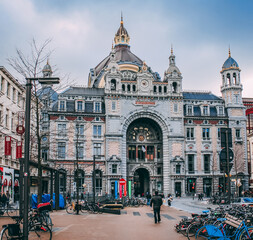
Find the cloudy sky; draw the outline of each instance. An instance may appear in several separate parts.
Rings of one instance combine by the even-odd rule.
[[[80,85],[87,85],[89,69],[94,67],[105,57],[109,54],[114,36],[120,24],[120,16],[122,10],[124,18],[124,24],[131,38],[130,44],[132,52],[147,63],[151,68],[162,76],[167,67],[172,43],[176,57],[176,63],[183,75],[183,89],[188,90],[209,90],[220,96],[220,88],[221,80],[220,71],[224,62],[228,56],[228,49],[230,44],[232,57],[237,61],[241,69],[241,78],[244,88],[243,97],[253,97],[251,93],[253,86],[253,59],[252,55],[253,49],[253,1],[249,0],[240,1],[230,0],[143,0],[138,1],[130,0],[98,0],[94,1],[76,0],[0,0],[0,65],[5,66],[15,77],[20,78],[7,63],[6,58],[15,56],[15,48],[22,49],[25,53],[29,54],[29,44],[34,36],[38,43],[42,43],[49,38],[53,38],[50,48],[55,50],[49,62],[53,65],[57,65],[62,74],[70,74],[71,78]]]

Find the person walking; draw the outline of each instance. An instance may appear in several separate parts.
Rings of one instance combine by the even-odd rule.
[[[155,224],[156,224],[158,220],[158,224],[161,220],[160,213],[160,208],[163,202],[162,203],[162,199],[161,196],[158,195],[158,191],[155,191],[155,197],[154,195],[151,199],[150,206],[151,208],[153,205],[154,217]]]

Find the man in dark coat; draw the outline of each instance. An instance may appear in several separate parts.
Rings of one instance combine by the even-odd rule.
[[[158,195],[158,191],[155,191],[155,196],[153,196],[150,203],[150,206],[151,208],[153,204],[154,216],[155,224],[157,223],[157,219],[159,223],[161,221],[160,214],[160,208],[163,202],[162,203],[162,199],[161,196]]]

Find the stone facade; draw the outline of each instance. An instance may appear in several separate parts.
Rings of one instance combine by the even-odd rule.
[[[220,137],[220,128],[232,127],[233,137],[233,149],[238,148],[237,165],[232,168],[232,179],[239,171],[244,174],[242,178],[244,190],[248,187],[247,164],[246,128],[245,110],[242,101],[242,86],[240,80],[240,70],[237,63],[229,56],[222,68],[222,97],[218,97],[207,91],[183,91],[182,85],[183,81],[182,75],[175,62],[175,56],[172,48],[169,60],[169,68],[165,71],[163,79],[144,62],[131,52],[129,44],[130,38],[121,20],[121,26],[115,36],[115,43],[109,55],[90,71],[87,88],[71,87],[63,93],[59,94],[58,101],[53,107],[50,113],[50,131],[57,134],[51,134],[50,141],[50,159],[54,161],[55,167],[67,170],[68,176],[67,180],[68,191],[73,192],[74,173],[78,161],[79,167],[83,172],[82,181],[83,186],[81,190],[91,193],[93,156],[95,155],[95,169],[98,174],[96,181],[97,194],[115,194],[116,185],[122,177],[130,184],[132,194],[142,195],[157,189],[165,194],[172,193],[176,195],[182,195],[198,193],[204,193],[208,196],[219,191],[225,191],[223,185],[224,174],[220,169],[219,154],[221,150]]]

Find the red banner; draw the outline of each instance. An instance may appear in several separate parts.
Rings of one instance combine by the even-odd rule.
[[[11,154],[11,137],[7,136],[5,138],[5,154],[6,156],[10,156]]]
[[[16,159],[22,158],[22,141],[18,141],[16,144]]]

